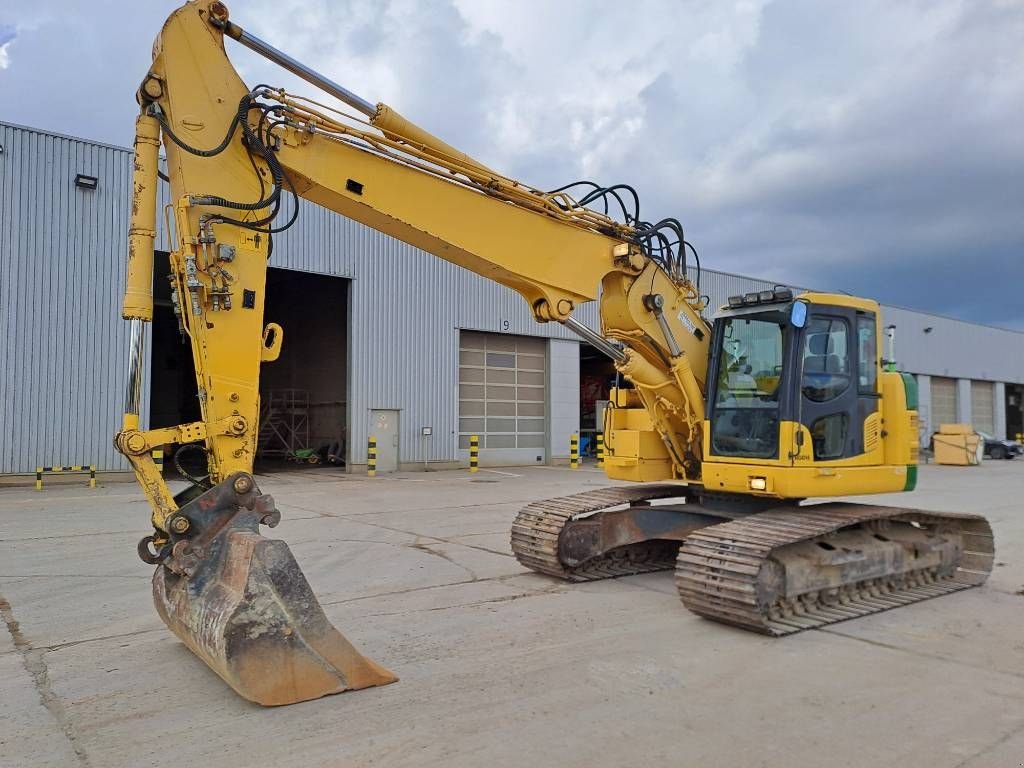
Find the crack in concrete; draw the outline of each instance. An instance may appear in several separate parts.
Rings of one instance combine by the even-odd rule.
[[[299,539],[282,539],[290,546],[309,544],[313,543],[330,545],[337,543],[374,544],[395,547],[409,547],[407,543],[378,540],[364,539],[338,538],[311,537]]]
[[[996,669],[966,662],[961,659],[906,647],[844,633],[835,628],[825,627],[809,628],[808,632],[818,632],[867,644],[873,646],[904,653],[910,655],[958,665],[970,669],[991,672],[998,675],[1006,675],[1017,678],[1024,679],[1024,673]]]
[[[78,639],[45,647],[46,651],[54,652],[88,643],[122,639],[160,632],[165,632],[164,628],[149,629],[103,636]]]
[[[497,551],[487,547],[466,543],[462,541],[450,539],[442,537],[423,534],[378,523],[368,522],[361,520],[357,521],[353,520],[359,524],[377,528],[414,537],[415,540],[424,539],[430,539],[436,542],[460,546],[510,558],[514,557],[513,553]],[[333,517],[339,519],[349,519],[348,515],[328,514],[324,516]],[[511,524],[509,529],[511,532]]]
[[[43,705],[57,723],[75,754],[79,765],[83,768],[89,768],[90,762],[87,754],[78,739],[62,702],[53,689],[50,680],[48,667],[45,658],[46,649],[35,649],[22,632],[19,622],[15,619],[11,605],[6,598],[0,595],[0,614],[14,643],[16,650],[20,653],[24,667],[32,680]]]
[[[322,517],[330,517],[343,519],[356,518],[374,515],[389,514],[399,514],[409,512],[408,508],[376,510],[364,512],[342,513],[324,511],[291,503],[287,503],[288,507],[314,513]],[[485,506],[479,502],[470,504],[456,505],[448,505],[437,507],[417,507],[415,512],[435,512],[468,509]],[[514,499],[491,503],[486,506],[513,505],[525,505],[537,499],[531,497],[522,500]]]
[[[132,575],[102,574],[77,574],[57,573],[55,574],[0,574],[0,579],[25,579],[48,578],[64,578],[77,580],[86,579],[142,579],[149,580],[153,577],[149,575],[142,575],[138,576]]]
[[[39,536],[34,536],[18,538],[0,538],[0,543],[7,542],[23,542],[62,539],[67,539],[98,536],[131,535],[123,530],[115,531],[100,531],[70,534]]]
[[[40,506],[45,506],[55,502],[78,501],[94,501],[98,499],[121,498],[127,499],[133,502],[146,503],[145,497],[132,493],[106,493],[108,494],[84,496],[57,496],[49,498],[41,498],[37,496],[19,499],[15,498],[5,498],[4,504],[14,504],[29,505],[36,504]]]
[[[331,601],[321,601],[321,606],[332,606],[403,595],[423,591],[473,584],[480,584],[492,582],[500,583],[506,580],[520,577],[525,574],[515,574],[495,577],[474,578],[440,584],[383,592]],[[56,652],[88,643],[122,639],[157,633],[163,633],[167,631],[162,627],[153,628],[103,636],[91,637],[74,640],[45,647],[45,651]],[[555,593],[560,590],[561,585],[553,585],[547,592]],[[17,648],[7,653],[14,653],[19,652]]]
[[[492,554],[510,558],[514,558],[513,554],[509,552],[505,552],[474,544],[470,544],[460,540],[441,539],[443,542],[456,545],[463,546],[467,548]]]
[[[1022,723],[995,741],[959,763],[953,768],[965,768],[976,759],[990,753],[1016,735],[1024,731],[1024,723]]]
[[[330,601],[321,601],[321,606],[330,606],[339,605],[362,601],[395,596],[436,589],[441,589],[449,587],[486,582],[495,579],[482,579],[478,580],[470,579],[465,580],[426,586],[377,593],[355,597],[346,598]]]
[[[463,570],[470,576],[472,582],[478,581],[479,577],[472,569],[458,562],[446,554],[430,548],[429,544],[421,541],[422,537],[417,536],[415,540],[411,545],[406,545],[410,548],[438,557]],[[434,537],[426,537],[431,539]]]
[[[521,599],[560,593],[557,588],[553,587],[545,590],[518,593],[516,594],[450,605],[391,612],[375,613],[363,615],[359,619],[382,617],[400,616],[426,612],[436,612],[475,607],[492,604],[510,602]]]
[[[369,515],[398,513],[404,510],[395,510],[391,512],[340,513],[324,512],[306,507],[295,505],[288,505],[294,508],[316,513],[322,517],[349,520],[360,525],[364,525],[420,538],[428,538],[436,541],[465,547],[505,557],[514,558],[513,553],[496,550],[491,548],[468,543],[463,541],[418,533],[411,531],[361,519]],[[462,505],[431,508],[419,508],[418,511],[435,511],[444,510],[467,509],[482,506],[479,504]],[[530,499],[522,501],[499,502],[503,504],[516,504],[529,503]],[[491,535],[489,534],[469,534],[473,535]],[[509,532],[512,527],[509,523]]]
[[[495,531],[488,531],[464,534],[459,534],[458,539],[474,537],[485,536],[508,535],[508,529],[503,528]]]
[[[331,601],[323,601],[321,605],[330,606],[401,595],[430,590],[473,584],[483,584],[491,582],[501,583],[505,581],[524,577],[530,574],[528,573],[511,574],[450,582],[439,584],[383,592]],[[560,583],[552,585],[550,589],[552,592],[565,591],[565,586]]]

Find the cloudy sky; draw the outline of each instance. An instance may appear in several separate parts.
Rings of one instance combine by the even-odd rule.
[[[581,178],[633,184],[641,193],[643,219],[677,216],[711,268],[874,297],[881,301],[1024,330],[1024,0],[719,1],[643,0],[235,0],[229,3],[234,21],[372,101],[384,101],[485,163],[543,189]],[[133,95],[148,63],[151,42],[173,1],[6,0],[0,7],[0,119],[128,146],[135,112]],[[229,51],[245,79],[294,86],[294,81],[232,43]]]

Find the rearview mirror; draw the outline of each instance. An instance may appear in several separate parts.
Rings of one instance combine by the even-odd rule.
[[[807,304],[802,301],[797,301],[792,304],[790,316],[790,322],[793,327],[798,328],[802,328],[806,325],[807,315]]]

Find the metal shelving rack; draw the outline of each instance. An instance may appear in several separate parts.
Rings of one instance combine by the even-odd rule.
[[[309,412],[310,406],[308,390],[291,388],[268,390],[262,399],[260,413],[260,427],[256,454],[261,457],[287,457],[293,455],[295,451],[309,447]]]

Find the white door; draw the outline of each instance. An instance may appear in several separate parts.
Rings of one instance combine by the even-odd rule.
[[[377,446],[377,472],[395,472],[398,468],[399,440],[399,410],[371,410],[370,436],[376,438]]]

